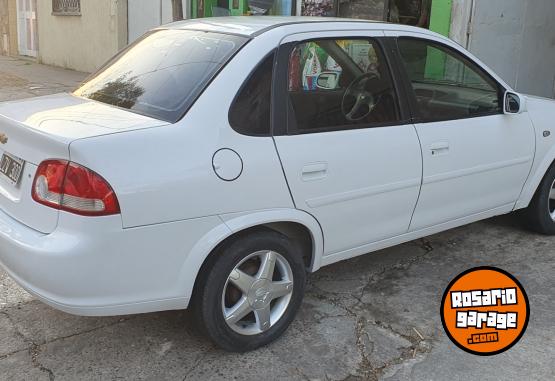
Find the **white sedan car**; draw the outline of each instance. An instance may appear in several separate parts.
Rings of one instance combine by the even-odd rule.
[[[555,102],[518,94],[481,62],[452,41],[422,29],[383,23],[317,18],[230,17],[183,21],[153,30],[111,60],[72,94],[62,94],[0,104],[0,264],[23,288],[54,308],[80,315],[118,315],[192,307],[210,338],[227,350],[246,351],[271,342],[285,331],[301,305],[307,274],[323,266],[465,224],[520,209],[529,227],[545,234],[555,234],[555,134]]]

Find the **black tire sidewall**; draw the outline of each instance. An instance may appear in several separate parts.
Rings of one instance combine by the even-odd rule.
[[[197,318],[204,327],[207,335],[219,346],[229,351],[242,352],[252,350],[271,342],[283,334],[293,320],[301,304],[304,294],[306,278],[306,271],[302,256],[301,246],[280,233],[272,230],[264,230],[253,234],[246,235],[223,246],[214,252],[199,285],[200,289],[194,302]],[[237,264],[247,256],[260,250],[271,250],[277,252],[288,261],[293,274],[294,286],[292,296],[286,311],[278,322],[267,331],[256,335],[242,335],[232,330],[225,322],[222,309],[222,295],[228,276]]]
[[[549,213],[549,197],[552,185],[555,180],[555,165],[552,165],[544,177],[533,199],[526,212],[528,215],[528,221],[533,229],[543,234],[551,235],[555,235],[555,223]]]

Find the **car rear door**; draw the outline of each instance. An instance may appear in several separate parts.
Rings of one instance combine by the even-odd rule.
[[[414,231],[472,216],[479,218],[509,212],[518,198],[530,170],[534,155],[535,141],[532,123],[527,113],[511,115],[504,115],[503,108],[504,87],[493,75],[459,49],[442,41],[424,38],[419,34],[389,32],[397,41],[401,70],[408,84],[407,93],[412,96],[415,125],[421,144],[423,159],[423,182],[420,196],[409,230]]]
[[[288,36],[280,47],[274,90],[274,139],[296,207],[314,215],[324,231],[325,255],[348,257],[350,252],[365,245],[407,232],[420,189],[422,164],[420,147],[414,126],[410,123],[405,105],[393,80],[392,69],[380,39],[384,32],[360,32],[306,33]],[[344,95],[348,86],[358,77],[366,73],[369,79],[364,84],[365,90],[376,102],[374,107],[362,108],[356,117],[364,116],[358,121],[347,120],[341,104],[351,111],[356,99]],[[336,84],[323,88],[317,85],[318,75],[323,72],[339,77]]]

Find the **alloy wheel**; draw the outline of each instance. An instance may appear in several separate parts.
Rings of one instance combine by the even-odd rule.
[[[222,312],[227,325],[234,331],[243,335],[254,335],[262,333],[274,326],[284,314],[291,300],[294,285],[293,272],[287,260],[281,255],[274,251],[265,250],[254,252],[246,257],[236,265],[229,275],[222,293]]]
[[[552,220],[555,221],[555,180],[551,185],[549,194],[548,207],[548,212]]]

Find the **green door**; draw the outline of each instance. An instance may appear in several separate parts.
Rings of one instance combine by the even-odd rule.
[[[451,20],[452,10],[452,0],[433,0],[431,8],[430,24],[429,29],[433,31],[448,37],[449,36]]]
[[[195,18],[219,16],[225,16],[229,15],[238,16],[247,14],[248,8],[247,0],[192,0],[192,17]]]

